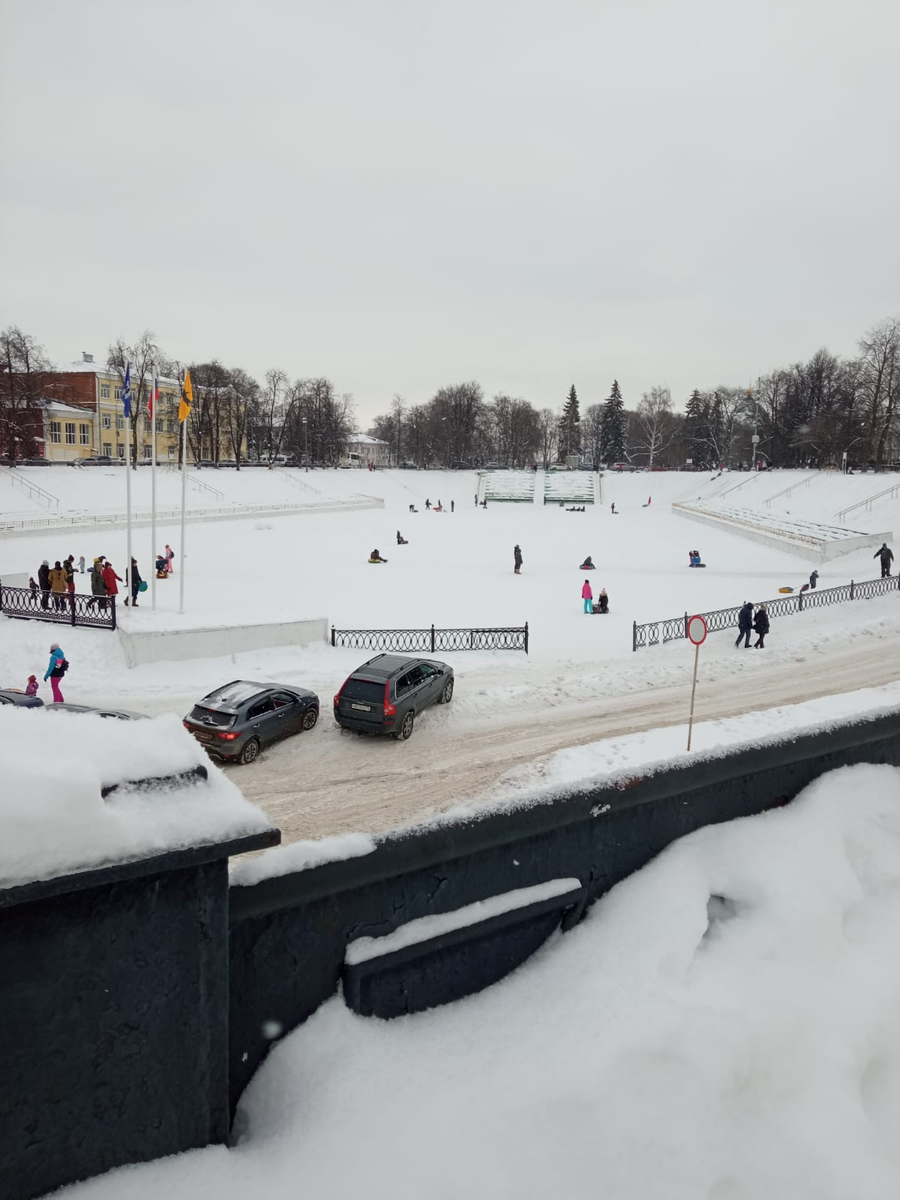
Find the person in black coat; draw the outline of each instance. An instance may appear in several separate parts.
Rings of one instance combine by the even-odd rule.
[[[750,637],[753,626],[753,604],[750,602],[745,602],[739,612],[738,623],[739,632],[735,644],[736,648],[744,639],[744,647],[749,649],[750,643]]]
[[[764,640],[769,631],[769,620],[765,604],[761,604],[758,609],[752,626],[758,635],[757,640],[754,644],[754,648],[764,648]]]
[[[894,557],[892,552],[884,542],[881,547],[872,558],[880,558],[881,562],[881,577],[884,578],[890,576],[890,567]]]
[[[49,561],[44,559],[38,571],[38,582],[41,592],[41,605],[42,609],[48,609],[49,605],[50,586],[49,573]]]
[[[817,582],[819,573],[815,568],[811,573],[809,579],[809,585],[810,589],[815,589],[817,586]]]
[[[131,603],[132,607],[138,607],[137,600],[142,579],[135,559],[132,556],[131,563],[130,581],[131,589]],[[129,605],[128,597],[124,604]]]
[[[514,548],[514,574],[520,574],[522,563],[523,565],[523,556],[520,547],[517,543]]]

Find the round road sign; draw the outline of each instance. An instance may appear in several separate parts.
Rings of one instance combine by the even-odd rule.
[[[701,616],[697,615],[689,618],[687,625],[687,632],[689,640],[696,646],[702,645],[707,636],[707,625],[705,619]]]

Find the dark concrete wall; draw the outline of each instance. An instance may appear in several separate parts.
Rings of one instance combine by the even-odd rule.
[[[225,1140],[229,1131],[227,1084],[228,966],[228,852],[272,843],[276,838],[259,835],[223,846],[176,852],[153,859],[0,891],[0,1196],[5,1200],[27,1200],[63,1185],[115,1167]]]
[[[346,945],[357,937],[387,934],[411,919],[450,911],[490,896],[559,878],[580,878],[589,903],[650,860],[675,839],[702,826],[757,813],[787,802],[825,770],[861,762],[900,764],[900,718],[899,714],[796,739],[776,747],[763,747],[625,782],[617,787],[569,795],[556,801],[382,840],[373,854],[231,890],[230,1079],[232,1107],[269,1049],[264,1023],[276,1020],[285,1033],[304,1021],[334,992],[342,975]],[[497,978],[473,939],[473,954],[430,954],[427,960],[429,994],[451,998],[475,991]],[[408,966],[410,1009],[421,982],[422,963]]]

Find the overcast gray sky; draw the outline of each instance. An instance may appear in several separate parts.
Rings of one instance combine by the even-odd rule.
[[[420,403],[442,385],[471,378],[542,405],[558,406],[574,380],[584,405],[602,399],[617,376],[630,406],[654,383],[668,383],[680,404],[692,387],[750,383],[760,371],[808,356],[821,345],[848,355],[867,326],[900,308],[900,4],[895,0],[779,0],[737,4],[714,0],[370,0],[153,0],[2,0],[1,324],[17,323],[37,337],[59,364],[150,327],[170,354],[183,360],[216,357],[258,374],[275,365],[295,376],[324,374],[355,396],[361,422],[387,407],[394,392]]]

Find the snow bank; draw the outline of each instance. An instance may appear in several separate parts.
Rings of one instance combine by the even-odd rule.
[[[5,706],[0,709],[0,760],[3,764],[3,787],[0,802],[0,887],[22,883],[199,844],[256,833],[271,827],[269,822],[209,760],[176,718],[169,716],[138,722],[116,722],[89,715],[54,713],[44,710],[16,710]],[[200,764],[208,766],[209,781],[150,793],[118,792],[102,800],[101,786],[182,772]]]
[[[214,1148],[112,1173],[63,1193],[74,1200],[193,1200],[199,1194],[241,1200],[250,1192],[270,1200],[295,1200],[299,1190],[320,1200],[412,1198],[494,1200],[700,1200],[881,1200],[900,1193],[900,966],[896,952],[900,915],[900,771],[886,767],[854,767],[825,775],[785,810],[696,831],[612,891],[575,931],[555,938],[510,977],[482,993],[441,1009],[386,1022],[355,1016],[337,996],[274,1049],[243,1098],[238,1123],[246,1131],[234,1151]]]
[[[331,862],[342,861],[367,855],[377,849],[375,840],[369,833],[350,833],[313,840],[300,840],[285,846],[275,847],[256,857],[236,860],[232,863],[230,879],[233,886],[252,886],[264,880],[310,869]]]

